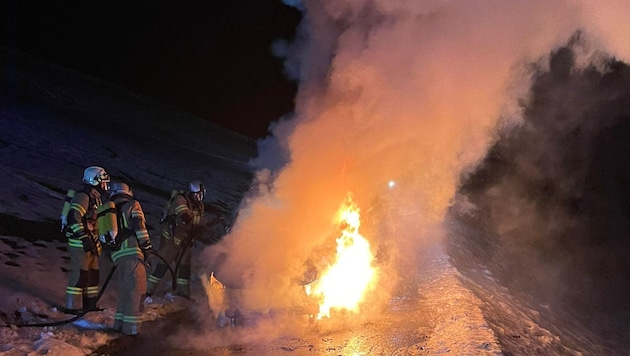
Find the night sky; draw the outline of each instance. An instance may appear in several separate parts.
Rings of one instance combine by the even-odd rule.
[[[2,5],[3,20],[0,35],[0,45],[19,50],[40,58],[114,83],[253,138],[265,137],[269,123],[291,112],[297,84],[285,78],[282,60],[271,55],[271,43],[277,39],[291,40],[301,15],[296,9],[284,5],[280,0],[180,1],[143,1],[109,2],[84,1],[38,2],[11,0]]]

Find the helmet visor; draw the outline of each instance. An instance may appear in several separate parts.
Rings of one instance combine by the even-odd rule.
[[[202,202],[204,198],[204,189],[201,190],[197,192],[190,192],[190,195],[194,201],[198,202]]]
[[[95,178],[99,183],[102,182],[110,182],[110,177],[108,173],[104,171],[103,171],[99,173],[99,175]]]
[[[104,171],[101,171],[98,176],[95,177],[95,181],[97,181],[101,188],[104,192],[109,192],[110,188],[110,178],[109,174]]]
[[[192,200],[196,202],[202,202],[204,198],[206,190],[205,189],[204,185],[200,181],[196,180],[189,183],[188,188],[189,195]]]

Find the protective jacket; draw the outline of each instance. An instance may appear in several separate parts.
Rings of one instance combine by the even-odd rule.
[[[158,254],[166,261],[170,263],[179,261],[179,265],[174,267],[177,271],[175,294],[186,297],[190,296],[191,257],[190,248],[194,239],[202,235],[207,223],[204,214],[204,206],[202,202],[194,202],[184,194],[178,194],[173,199],[161,227],[161,236]],[[168,266],[162,260],[156,259],[151,263],[152,267],[148,280],[147,294],[151,295],[155,293],[160,282],[168,270]]]
[[[177,246],[185,245],[191,243],[194,238],[202,233],[205,224],[204,217],[204,207],[203,203],[197,203],[190,200],[183,194],[177,194],[174,198],[169,210],[167,217],[161,227],[161,236],[172,241]]]
[[[95,187],[84,185],[84,189],[75,194],[70,204],[70,210],[67,217],[68,224],[65,230],[65,234],[68,239],[68,250],[70,254],[70,269],[66,293],[66,308],[70,310],[77,310],[82,308],[87,310],[95,307],[95,299],[98,294],[99,274],[99,268],[98,257],[101,251],[101,245],[96,233],[96,209],[102,204],[101,195]]]
[[[151,245],[144,214],[139,202],[127,194],[120,194],[113,197],[117,212],[119,230],[116,239],[116,246],[111,253],[112,260],[117,269],[118,284],[119,292],[116,314],[114,320],[114,329],[129,335],[134,335],[138,333],[142,322],[143,302],[146,292],[146,268],[144,264],[144,248]]]

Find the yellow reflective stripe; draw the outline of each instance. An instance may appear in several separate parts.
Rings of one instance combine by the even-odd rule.
[[[75,223],[70,226],[70,228],[74,233],[78,233],[76,232],[83,230],[83,225],[79,223]]]
[[[179,215],[181,212],[187,209],[188,209],[187,205],[177,205],[174,210],[175,214]]]
[[[140,219],[144,220],[144,215],[143,211],[139,210],[134,210],[131,212],[131,216],[134,218],[142,218]]]
[[[198,215],[194,215],[193,220],[193,224],[195,225],[199,225],[200,223],[201,217]]]
[[[74,295],[82,295],[82,288],[78,287],[75,287],[67,286],[66,291],[67,294]]]
[[[99,291],[99,290],[98,286],[88,286],[86,289],[86,293],[91,296],[93,295],[97,295]]]
[[[70,208],[73,210],[75,210],[80,213],[81,216],[85,215],[86,211],[86,209],[80,204],[76,203],[72,203]]]
[[[123,227],[126,228],[129,226],[126,215],[125,214],[121,214],[122,216],[123,223]]]
[[[142,253],[141,250],[137,247],[134,247],[130,248],[125,248],[112,253],[111,256],[114,261],[122,257],[132,255],[136,255],[142,257]]]
[[[68,238],[68,246],[71,247],[79,248],[83,248],[83,243],[81,240],[77,239]]]
[[[169,229],[164,229],[162,232],[162,236],[168,239],[172,238],[171,237],[171,235],[169,231],[167,230]]]
[[[146,230],[136,231],[136,235],[138,239],[139,240],[149,240],[149,235],[147,231]]]
[[[189,280],[188,279],[178,278],[177,277],[176,283],[179,285],[185,285],[189,284]]]
[[[128,323],[137,324],[143,321],[141,316],[130,316],[124,315],[123,318],[123,322]]]
[[[149,282],[158,283],[161,281],[161,278],[151,275],[148,278],[148,280]]]

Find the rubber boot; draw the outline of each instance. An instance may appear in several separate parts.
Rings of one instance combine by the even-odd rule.
[[[95,297],[83,297],[83,307],[85,311],[101,311],[104,309],[99,308],[96,306],[97,298]]]
[[[66,306],[60,308],[60,311],[66,314],[69,314],[78,315],[82,313],[82,309],[76,309],[76,306],[72,303],[74,303],[74,299],[72,295],[67,295]]]

